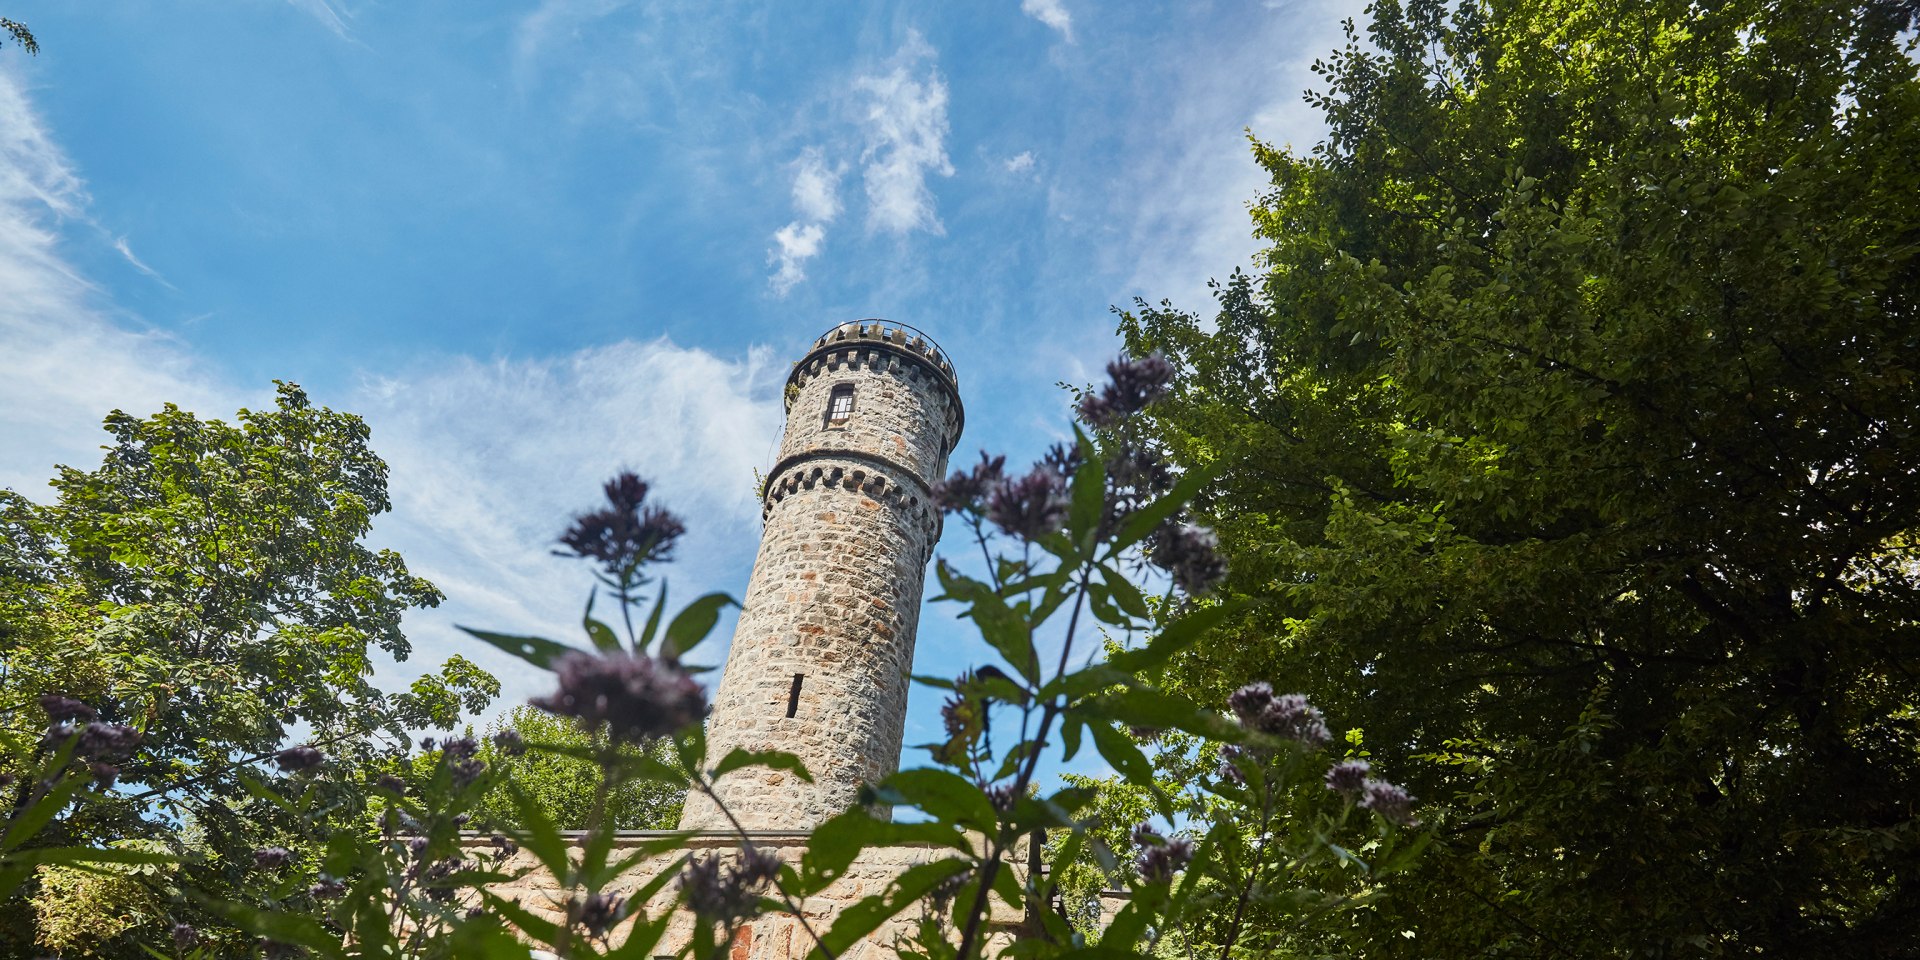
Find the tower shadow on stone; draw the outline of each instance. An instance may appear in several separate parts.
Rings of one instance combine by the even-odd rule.
[[[751,831],[806,831],[855,803],[861,786],[890,776],[898,766],[924,574],[941,530],[941,514],[931,494],[963,427],[963,411],[952,363],[930,338],[908,325],[869,320],[839,325],[818,339],[789,375],[786,388],[786,424],[779,457],[762,488],[764,533],[708,725],[709,757],[722,757],[735,747],[797,754],[813,778],[810,784],[787,772],[755,767],[728,774],[715,787],[725,812],[703,793],[688,796],[681,829],[729,831],[737,827]]]

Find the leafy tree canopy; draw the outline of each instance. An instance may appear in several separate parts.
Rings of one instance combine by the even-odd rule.
[[[330,762],[345,771],[406,750],[411,728],[452,727],[499,692],[496,680],[459,656],[400,694],[386,694],[369,683],[376,651],[404,660],[410,650],[399,623],[405,609],[438,603],[441,594],[392,552],[371,550],[362,542],[374,516],[389,509],[386,466],[368,447],[369,430],[358,417],[314,407],[296,385],[281,384],[274,409],[240,412],[237,424],[202,419],[172,406],[146,420],[115,411],[105,422],[112,441],[97,469],[60,468],[48,505],[0,490],[0,697],[5,773],[25,773],[46,751],[41,696],[73,697],[97,710],[99,719],[139,730],[139,747],[113,773],[117,786],[99,792],[35,843],[74,846],[147,837],[172,845],[205,844],[198,883],[216,891],[245,871],[255,845],[298,842],[278,813],[249,792],[236,770],[300,736],[323,748]],[[8,777],[8,806],[26,803],[32,777]],[[350,818],[358,803],[341,801],[335,815]]]
[[[507,783],[533,801],[559,829],[582,830],[589,825],[599,781],[599,769],[592,752],[605,748],[574,721],[522,704],[491,724],[478,756],[500,775],[493,788],[480,799],[475,811],[478,821],[501,828],[522,828],[526,826]],[[604,823],[621,830],[671,830],[678,823],[685,794],[684,786],[636,778],[618,785],[605,796]],[[671,744],[663,739],[644,747],[623,744],[618,751],[631,761],[648,754],[656,764],[670,760]]]
[[[1214,321],[1146,304],[1121,322],[1132,350],[1161,351],[1176,365],[1177,396],[1147,412],[1156,438],[1182,464],[1219,470],[1210,510],[1232,567],[1228,591],[1272,600],[1204,642],[1175,671],[1194,699],[1215,698],[1251,675],[1299,688],[1353,724],[1423,800],[1443,839],[1358,936],[1371,952],[1429,955],[1892,956],[1920,941],[1920,852],[1912,787],[1920,773],[1915,666],[1920,580],[1913,540],[1920,507],[1920,309],[1916,307],[1920,112],[1909,4],[1507,0],[1449,4],[1376,2],[1370,26],[1320,65],[1328,137],[1308,153],[1254,144],[1273,185],[1252,210],[1265,250],[1257,273],[1222,284]]]

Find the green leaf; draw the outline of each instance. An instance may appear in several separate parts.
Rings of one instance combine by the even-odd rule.
[[[656,602],[645,623],[642,632],[636,639],[635,656],[644,656],[651,647],[663,617],[668,595],[668,583],[663,577]]]
[[[1202,606],[1168,624],[1141,648],[1119,652],[1109,657],[1108,662],[1114,669],[1136,675],[1146,673],[1159,668],[1228,618],[1252,605],[1255,601],[1236,599]]]
[[[1091,555],[1093,543],[1105,504],[1106,471],[1103,457],[1081,429],[1075,424],[1076,442],[1084,462],[1076,471],[1071,482],[1069,511],[1067,527],[1069,537],[1076,549],[1084,555]]]
[[[74,796],[92,782],[90,777],[68,776],[15,816],[0,845],[0,849],[11,850],[20,846],[37,834],[55,816],[64,809]]]
[[[513,656],[542,669],[552,669],[551,665],[554,660],[568,653],[578,652],[573,648],[541,637],[509,635],[459,626],[461,630]]]
[[[598,590],[590,591],[586,610],[583,616],[583,626],[596,648],[603,653],[619,652],[622,648],[617,637],[609,626],[591,616]]]
[[[922,843],[953,848],[964,853],[972,852],[965,835],[951,826],[937,823],[898,823],[876,819],[863,809],[856,808],[829,819],[814,829],[799,870],[800,888],[792,892],[802,896],[810,896],[841,877],[861,851],[869,847]]]
[[[1202,489],[1217,477],[1218,466],[1190,468],[1175,484],[1171,491],[1130,515],[1121,525],[1119,531],[1109,543],[1108,557],[1116,556],[1124,550],[1143,539],[1168,520],[1191,500]]]
[[[1152,767],[1144,755],[1128,735],[1118,730],[1108,722],[1095,721],[1087,725],[1099,753],[1120,773],[1125,781],[1133,785],[1151,789],[1155,783]]]
[[[910,804],[938,819],[982,831],[990,831],[996,827],[998,819],[990,801],[980,788],[972,782],[949,771],[931,768],[916,768],[897,772],[884,780],[878,788],[888,802]]]
[[[1107,564],[1097,565],[1101,578],[1114,600],[1129,616],[1141,620],[1150,620],[1152,616],[1151,612],[1138,588],[1126,577]]]
[[[677,614],[666,630],[662,654],[677,659],[695,647],[706,638],[717,621],[720,611],[730,605],[738,604],[726,593],[714,592],[698,598]]]
[[[62,847],[49,847],[13,851],[0,858],[0,862],[9,867],[36,865],[57,865],[83,867],[89,864],[166,864],[178,862],[180,858],[168,853],[112,848]]]
[[[535,915],[515,901],[503,898],[489,890],[482,890],[481,894],[491,911],[505,918],[522,931],[538,942],[551,945],[558,939],[559,925]]]
[[[950,858],[908,868],[897,877],[885,892],[866,897],[843,910],[809,955],[810,960],[827,960],[843,954],[886,922],[919,902],[939,884],[973,867],[969,860]]]
[[[552,877],[563,882],[569,882],[573,871],[570,859],[569,845],[548,815],[542,804],[516,783],[507,780],[505,786],[519,814],[524,828],[516,838],[522,846],[537,857]]]
[[[986,584],[953,572],[944,563],[935,567],[948,596],[969,605],[962,615],[973,619],[982,636],[1001,656],[1006,663],[1031,683],[1037,682],[1038,670],[1027,621],[1007,606],[1003,598]]]
[[[1136,687],[1093,697],[1074,708],[1091,718],[1102,718],[1127,725],[1159,729],[1177,729],[1214,739],[1233,741],[1240,739],[1240,728],[1217,712],[1202,709],[1184,697],[1145,687]]]
[[[188,891],[194,898],[250,935],[292,945],[305,947],[327,958],[345,958],[342,939],[328,930],[317,920],[309,915],[261,909],[235,901],[220,901],[193,891]]]
[[[712,777],[715,781],[732,771],[751,766],[761,766],[790,772],[803,782],[812,783],[812,777],[799,757],[789,752],[781,751],[758,751],[735,747],[731,750],[713,770]]]

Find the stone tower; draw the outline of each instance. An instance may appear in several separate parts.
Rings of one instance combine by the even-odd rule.
[[[853,804],[860,786],[897,770],[922,587],[942,519],[930,496],[962,429],[963,413],[953,365],[929,337],[906,325],[871,320],[840,325],[820,338],[794,368],[786,384],[786,424],[780,454],[762,489],[764,530],[736,632],[708,722],[709,762],[716,762],[734,747],[791,751],[803,760],[814,782],[758,767],[730,773],[719,781],[719,795],[742,827],[751,830],[804,831]],[[696,793],[687,799],[681,829],[728,829],[731,825],[709,799]]]

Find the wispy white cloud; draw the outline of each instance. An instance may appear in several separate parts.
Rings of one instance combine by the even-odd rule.
[[[792,189],[794,206],[802,218],[821,223],[829,223],[835,219],[841,208],[838,189],[843,170],[828,166],[819,147],[808,147],[795,162],[796,170]]]
[[[842,166],[829,166],[820,147],[807,147],[794,162],[792,199],[798,218],[774,233],[774,245],[768,252],[768,263],[776,268],[769,281],[774,295],[781,298],[806,278],[805,263],[819,254],[824,246],[826,228],[838,215],[841,209],[838,186],[844,171]]]
[[[1021,8],[1022,12],[1060,33],[1065,41],[1069,43],[1073,42],[1071,16],[1060,0],[1022,0]]]
[[[1003,161],[1003,168],[1007,173],[1016,174],[1027,172],[1035,166],[1035,158],[1031,151],[1025,151]]]
[[[1167,61],[1179,65],[1162,80],[1166,96],[1153,100],[1127,124],[1145,139],[1126,149],[1131,159],[1123,175],[1132,220],[1126,241],[1115,248],[1127,250],[1132,262],[1114,265],[1129,276],[1125,295],[1140,294],[1153,301],[1168,298],[1181,307],[1209,315],[1215,306],[1206,280],[1226,277],[1236,266],[1249,267],[1260,244],[1253,238],[1247,205],[1271,186],[1269,176],[1253,161],[1247,132],[1273,144],[1311,145],[1325,132],[1319,113],[1303,101],[1300,92],[1319,83],[1311,64],[1341,43],[1340,25],[1349,17],[1364,18],[1364,0],[1298,0],[1270,14],[1253,19],[1226,44],[1213,35],[1197,36],[1189,49],[1172,51]],[[1092,209],[1112,209],[1105,190],[1090,199]]]
[[[867,227],[900,235],[917,230],[938,234],[944,233],[927,180],[928,175],[951,176],[954,171],[946,151],[948,89],[936,66],[937,52],[916,32],[912,31],[884,74],[859,77],[854,88],[865,96],[866,108],[863,118],[866,145],[861,159],[868,202]]]
[[[589,580],[582,562],[554,557],[549,549],[570,516],[599,500],[599,483],[619,469],[633,469],[653,484],[651,498],[690,522],[680,561],[665,569],[681,602],[706,589],[741,590],[759,532],[754,470],[767,468],[782,418],[780,391],[784,367],[763,347],[731,359],[660,340],[602,345],[557,358],[480,360],[451,356],[397,376],[370,379],[350,404],[372,427],[374,446],[390,464],[394,512],[379,523],[377,535],[405,555],[412,570],[437,584],[449,597],[441,608],[408,614],[408,635],[434,659],[458,651],[500,675],[511,700],[536,692],[508,673],[513,664],[457,631],[455,624],[545,635],[573,643]],[[718,664],[725,630],[699,659]]]
[[[184,346],[163,333],[125,329],[112,321],[100,291],[71,265],[62,253],[63,225],[83,225],[82,238],[99,235],[88,215],[89,199],[84,182],[31,105],[13,71],[0,68],[0,436],[6,437],[0,464],[0,483],[33,497],[41,494],[56,462],[84,466],[98,457],[100,419],[115,407],[144,412],[158,409],[162,403],[237,405],[237,396],[207,385],[209,379]]]
[[[459,355],[430,359],[333,396],[315,392],[315,402],[363,414],[373,431],[372,446],[389,464],[394,511],[375,520],[374,541],[396,550],[448,595],[441,608],[409,612],[404,625],[417,650],[411,664],[382,666],[378,682],[393,687],[458,652],[499,675],[505,689],[502,707],[534,692],[539,680],[515,662],[458,632],[455,623],[543,634],[574,643],[589,577],[579,562],[552,557],[548,548],[571,514],[594,504],[600,482],[619,468],[633,468],[654,483],[656,500],[686,517],[691,530],[668,574],[680,603],[707,589],[742,590],[759,530],[754,470],[770,466],[782,415],[780,387],[786,368],[761,347],[726,358],[659,339],[598,346],[558,357],[481,360]],[[57,462],[87,468],[98,461],[101,417],[116,407],[144,416],[171,401],[202,416],[230,419],[238,407],[270,405],[268,389],[238,389],[204,362],[190,344],[162,333],[136,331],[62,253],[63,244],[100,237],[87,215],[86,187],[9,70],[0,66],[0,438],[0,484],[39,497]],[[724,622],[699,660],[719,663],[729,629]]]
[[[113,243],[114,249],[132,266],[140,272],[171,288],[173,287],[160,273],[140,259],[132,250],[126,236],[114,237]]]
[[[337,36],[344,39],[352,39],[347,20],[351,17],[350,13],[339,8],[330,0],[286,0],[290,5],[312,17]]]
[[[805,263],[819,254],[824,244],[825,230],[820,224],[793,221],[773,234],[774,246],[769,252],[768,263],[777,267],[769,280],[775,296],[784,296],[806,278]]]

